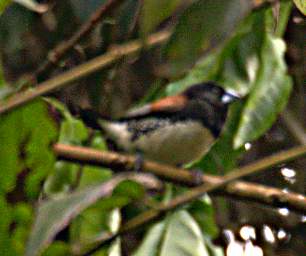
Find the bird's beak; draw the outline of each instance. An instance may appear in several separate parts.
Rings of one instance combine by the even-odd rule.
[[[235,92],[233,91],[226,91],[222,97],[222,99],[221,99],[224,104],[229,104],[242,98]]]

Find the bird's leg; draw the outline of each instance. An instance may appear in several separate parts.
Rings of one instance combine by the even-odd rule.
[[[203,174],[202,170],[198,169],[192,169],[188,170],[190,171],[193,181],[192,179],[192,183],[196,186],[200,186],[199,185],[203,184]],[[182,164],[177,164],[176,166],[179,168],[184,168],[184,165]]]
[[[135,160],[134,171],[137,172],[141,172],[143,168],[144,160],[143,154],[141,152],[137,151],[135,156]]]
[[[197,186],[201,185],[202,183],[203,185],[203,172],[199,169],[191,169],[190,171],[193,179],[193,183]]]

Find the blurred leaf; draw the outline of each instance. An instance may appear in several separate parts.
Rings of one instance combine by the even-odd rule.
[[[148,251],[152,255],[168,256],[175,255],[196,255],[207,256],[209,255],[204,242],[201,231],[198,225],[193,218],[188,212],[184,210],[180,210],[170,215],[162,222],[158,224],[153,226],[148,233],[144,241],[136,252],[135,255],[139,256],[144,255],[148,255]]]
[[[36,1],[32,0],[13,0],[13,1],[22,5],[32,11],[38,12],[39,13],[43,13],[47,11],[48,9],[48,5],[44,4],[37,3]]]
[[[287,102],[292,86],[292,82],[290,78],[287,74],[287,70],[284,60],[285,44],[281,39],[275,38],[268,34],[267,33],[261,53],[260,65],[253,90],[252,90],[244,108],[237,133],[235,136],[234,143],[235,149],[257,138],[270,128],[276,118],[278,113],[283,109]]]
[[[190,70],[188,74],[183,78],[180,80],[171,83],[167,86],[166,91],[167,95],[173,95],[178,93],[193,84],[199,83],[204,81],[215,80],[218,65],[217,61],[218,53],[214,52],[213,52],[202,60],[197,63],[194,68]]]
[[[13,92],[13,88],[8,86],[7,85],[6,81],[5,81],[3,72],[2,68],[1,57],[0,60],[0,100],[2,100],[12,93]]]
[[[196,221],[200,227],[203,233],[207,234],[212,239],[216,238],[219,232],[218,228],[215,222],[214,213],[214,209],[212,205],[212,203],[208,195],[205,195],[204,197],[200,199],[195,201],[188,207],[188,211],[193,217]]]
[[[223,0],[199,0],[194,3],[188,8],[183,13],[176,28],[164,50],[165,56],[169,64],[170,74],[176,74],[182,72],[188,67],[193,64],[203,50],[213,46],[222,41],[228,36],[238,23],[250,9],[250,3],[244,1],[242,2],[238,0],[229,1]]]
[[[65,256],[70,255],[70,249],[69,245],[61,241],[56,241],[50,245],[42,255],[43,256]]]
[[[293,0],[293,1],[298,9],[306,16],[306,4],[305,0]]]
[[[115,41],[125,41],[131,36],[134,29],[137,26],[139,14],[140,11],[139,11],[142,4],[140,1],[131,0],[127,0],[122,3],[122,5],[118,10],[117,18],[117,22],[112,26],[116,28],[118,35],[116,36],[119,38]],[[104,42],[104,38],[102,35],[103,40]]]
[[[146,35],[153,31],[161,22],[170,16],[177,7],[182,1],[180,0],[170,0],[166,1],[162,0],[144,0],[141,12],[140,27],[140,31],[142,35]]]
[[[79,120],[74,118],[70,118],[69,120],[64,120],[61,124],[59,139],[60,143],[77,145],[81,145],[88,137],[88,131],[86,127],[83,122]]]
[[[279,4],[279,12],[278,16],[274,22],[275,23],[274,28],[274,32],[273,34],[277,37],[282,37],[285,32],[288,23],[288,19],[289,19],[292,7],[292,2],[290,1],[280,1]],[[272,9],[273,8],[271,8],[267,10],[267,15],[273,16]],[[271,10],[271,14],[270,12]]]
[[[2,175],[0,175],[0,186],[2,190],[7,192],[11,191],[15,188],[17,175],[20,172],[26,167],[31,171],[26,177],[26,186],[25,188],[27,195],[31,197],[37,195],[42,179],[52,170],[54,162],[54,155],[49,145],[54,139],[56,135],[56,129],[53,121],[49,116],[45,104],[40,101],[35,101],[35,102],[1,117],[0,122],[0,141],[6,147],[0,147],[0,171]]]
[[[126,196],[132,199],[136,199],[139,198],[144,195],[144,191],[145,193],[143,186],[132,180],[124,180],[126,181],[122,181],[114,190],[113,194],[116,196]]]
[[[143,182],[142,178],[143,176],[138,174],[137,176],[133,175],[122,175],[104,183],[74,192],[64,197],[57,199],[51,200],[41,204],[38,209],[37,215],[31,235],[27,245],[26,255],[33,256],[38,254],[49,245],[56,234],[70,223],[72,219],[89,206],[92,205],[102,198],[110,196],[116,186],[122,181],[126,179],[134,179],[139,182]],[[112,208],[117,208],[116,200],[111,199],[108,203]]]
[[[2,14],[5,9],[12,1],[13,0],[0,0],[0,16]]]
[[[11,244],[9,229],[10,231],[10,226],[12,219],[12,209],[6,200],[5,195],[1,188],[0,193],[0,217],[1,215],[0,222],[0,255],[6,256],[10,256],[15,254],[16,252],[12,246],[12,242]]]
[[[2,62],[0,58],[0,87],[2,91],[3,87],[5,87],[6,83],[5,80],[2,66]],[[0,99],[2,99],[1,94],[3,93],[0,93]]]
[[[72,185],[75,181],[77,176],[77,172],[80,171],[81,166],[80,165],[63,161],[58,161],[55,165],[54,171],[46,180],[44,184],[44,191],[45,195],[53,198],[61,196],[70,191]],[[46,101],[58,110],[61,115],[65,118],[61,123],[59,138],[59,142],[62,143],[78,145],[82,145],[83,142],[88,139],[88,131],[86,127],[83,122],[73,117],[68,110],[65,105],[58,101],[52,98],[45,98],[45,102]]]
[[[151,227],[145,236],[141,244],[133,255],[134,256],[147,256],[149,251],[151,256],[158,255],[158,251],[161,240],[166,226],[165,221],[156,224]]]

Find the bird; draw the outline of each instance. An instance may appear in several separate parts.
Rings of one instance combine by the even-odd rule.
[[[136,153],[142,155],[144,159],[156,161],[160,163],[181,166],[198,160],[207,153],[216,140],[220,135],[226,121],[230,104],[240,98],[236,93],[227,91],[214,82],[209,81],[192,85],[180,93],[172,96],[168,96],[129,111],[124,116],[114,120],[102,118],[100,115],[89,110],[82,110],[80,115],[86,124],[96,129],[102,130],[106,137],[112,141],[119,149],[131,154]]]

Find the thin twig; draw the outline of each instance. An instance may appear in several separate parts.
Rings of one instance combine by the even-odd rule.
[[[235,181],[235,180],[271,167],[280,163],[288,161],[306,154],[306,146],[299,146],[273,155],[254,162],[241,168],[236,169],[222,178],[222,181],[210,184],[206,183],[200,186],[196,187],[181,195],[176,197],[164,205],[163,203],[158,204],[156,208],[148,210],[138,215],[127,222],[122,226],[118,232],[114,234],[106,233],[97,239],[96,238],[95,244],[91,250],[81,255],[91,255],[98,250],[106,243],[123,234],[130,231],[143,226],[157,219],[167,212],[173,210],[190,202],[202,196],[203,194],[217,190],[221,188],[225,189]],[[299,199],[301,200],[305,212],[306,202],[304,195]],[[55,151],[60,148],[61,145],[55,145]],[[145,167],[147,169],[151,162],[146,162]],[[131,164],[131,157],[127,160],[127,164]],[[164,165],[165,170],[169,168]],[[121,156],[121,161],[125,158]],[[182,172],[184,170],[176,169]],[[113,153],[111,157],[115,157]],[[97,159],[94,160],[97,164]]]
[[[288,207],[288,209],[304,213],[306,212],[306,198],[301,195],[285,192],[281,190],[260,185],[239,181],[237,181],[228,185],[217,192],[232,197],[259,202],[268,205],[278,207]],[[112,152],[99,151],[89,148],[59,144],[55,144],[53,148],[55,153],[60,159],[87,164],[98,165],[114,169],[127,170],[133,170],[135,163],[135,157],[131,156],[127,156]],[[174,182],[190,186],[196,186],[194,177],[190,171],[149,161],[145,161],[143,167],[143,171],[151,173],[163,179],[170,180]],[[306,146],[300,146],[260,160],[232,172],[233,178],[231,179],[236,179],[234,175],[238,175],[252,173],[256,171],[262,170],[275,165],[289,160],[296,157],[306,154]],[[207,185],[217,185],[225,181],[226,177],[203,175],[203,182]]]
[[[128,43],[118,46],[114,47],[106,53],[87,62],[73,68],[38,85],[36,88],[27,90],[27,91],[18,93],[10,98],[6,100],[0,102],[0,115],[8,112],[31,101],[40,96],[48,94],[65,86],[98,70],[106,67],[121,58],[132,54],[137,52],[143,48],[144,43],[140,40],[135,40]],[[146,47],[151,47],[161,43],[167,40],[170,35],[170,31],[163,31],[156,33],[149,36],[146,43]]]
[[[109,0],[104,4],[91,15],[87,22],[82,25],[79,30],[74,33],[69,39],[59,44],[52,50],[48,53],[48,57],[46,61],[36,70],[31,80],[33,81],[40,75],[48,71],[60,61],[79,41],[87,36],[101,20],[112,12],[117,6],[123,2],[123,0]]]

